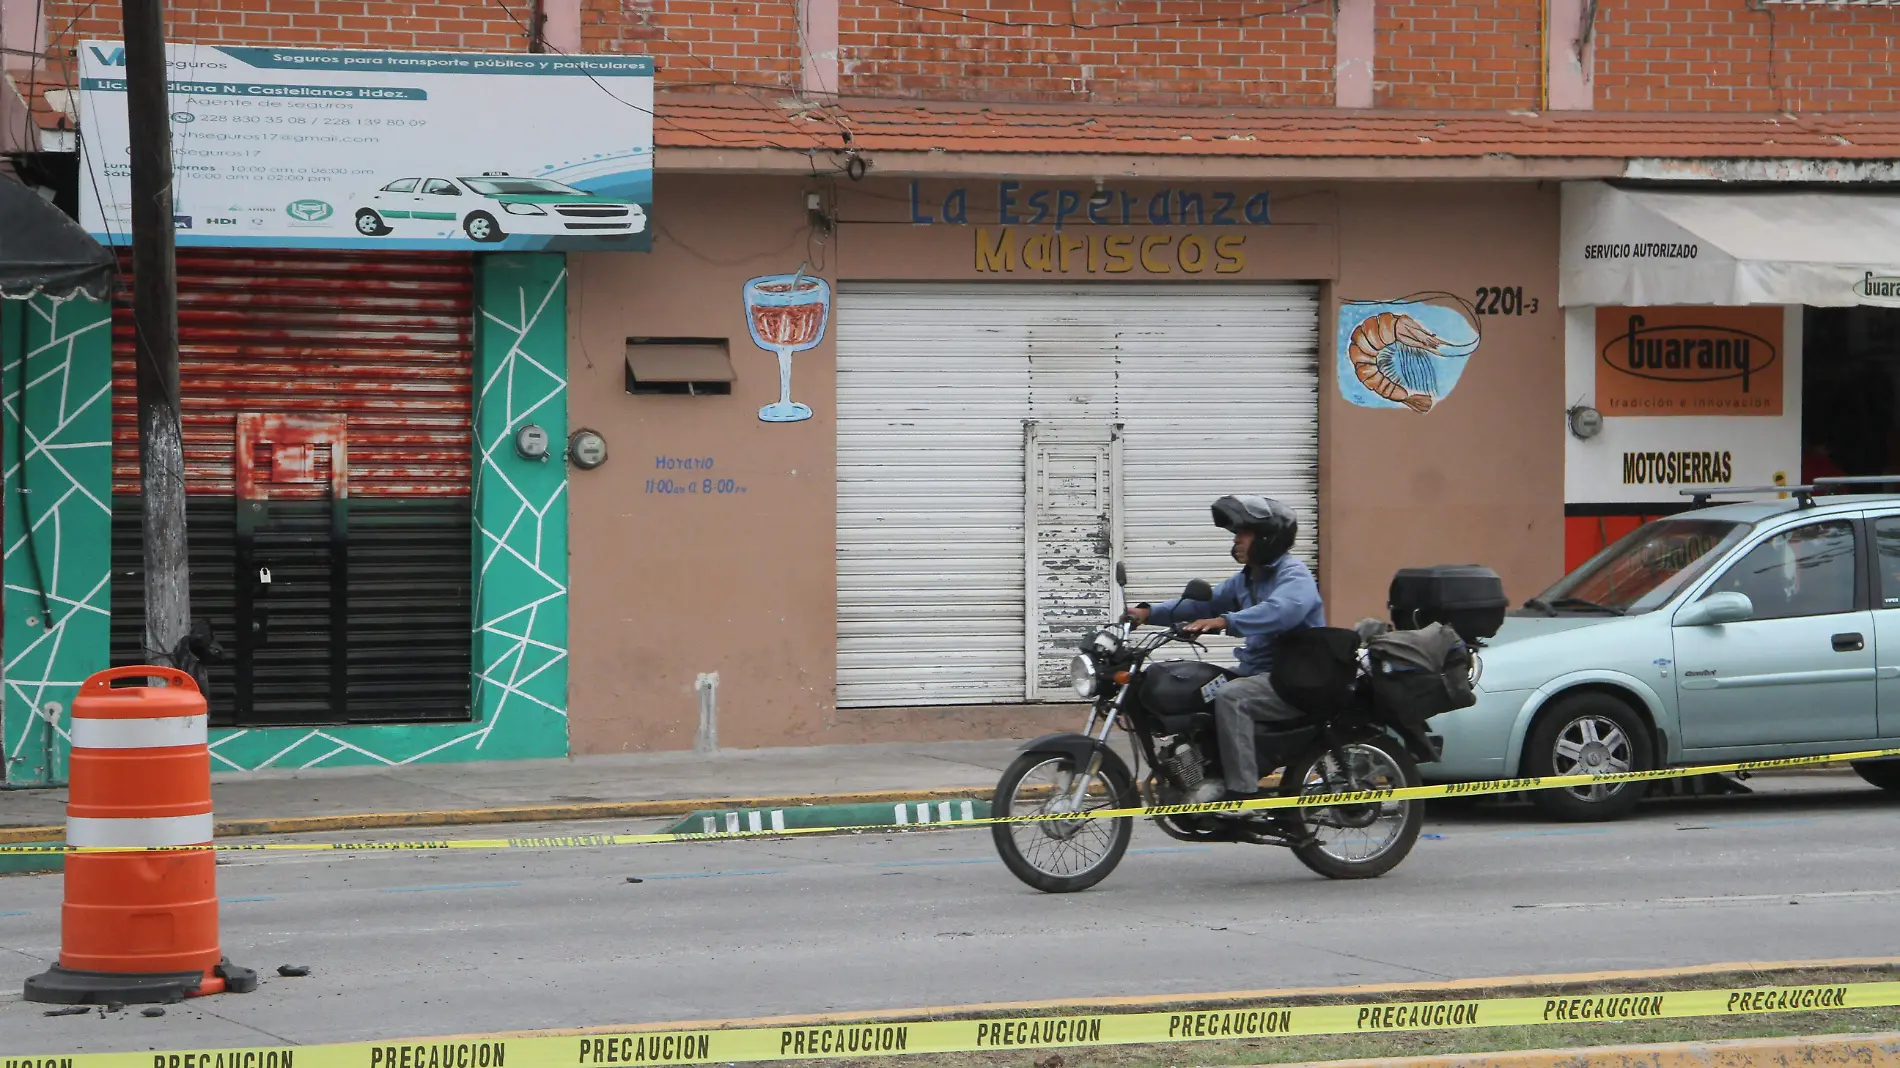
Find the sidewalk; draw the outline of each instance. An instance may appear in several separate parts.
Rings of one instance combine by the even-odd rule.
[[[683,814],[710,801],[752,800],[787,805],[951,796],[986,797],[1020,745],[1018,740],[731,750],[708,755],[677,752],[578,757],[570,759],[230,773],[213,776],[213,796],[221,834],[241,822],[243,833]],[[63,826],[66,791],[62,789],[0,791],[0,841],[6,828]]]

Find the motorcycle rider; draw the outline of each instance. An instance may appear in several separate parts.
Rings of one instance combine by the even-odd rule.
[[[1140,604],[1127,610],[1135,623],[1179,624],[1184,632],[1199,634],[1226,631],[1246,640],[1237,655],[1239,677],[1224,684],[1214,697],[1217,735],[1225,783],[1209,780],[1187,799],[1193,803],[1259,798],[1260,769],[1254,738],[1255,722],[1285,722],[1303,715],[1276,693],[1269,680],[1274,639],[1296,628],[1325,626],[1324,609],[1315,580],[1305,563],[1287,554],[1297,535],[1297,520],[1290,508],[1275,500],[1257,495],[1228,495],[1211,505],[1215,525],[1233,534],[1232,556],[1243,568],[1214,590],[1212,601],[1173,600],[1154,605]]]

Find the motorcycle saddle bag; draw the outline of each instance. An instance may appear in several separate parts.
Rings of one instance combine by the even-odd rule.
[[[1269,682],[1281,698],[1308,716],[1330,718],[1343,714],[1351,702],[1358,670],[1359,634],[1353,629],[1329,627],[1305,627],[1286,632],[1274,642]]]
[[[1433,716],[1471,706],[1477,702],[1470,678],[1471,650],[1450,625],[1435,623],[1416,630],[1393,631],[1368,642],[1369,678],[1375,706],[1389,722],[1419,725]]]

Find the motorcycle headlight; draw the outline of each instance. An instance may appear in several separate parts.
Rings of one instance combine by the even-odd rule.
[[[1091,698],[1096,694],[1098,685],[1095,662],[1085,654],[1078,654],[1071,661],[1070,668],[1073,686],[1079,697],[1086,699]]]
[[[517,215],[545,215],[546,211],[534,203],[525,203],[509,202],[502,205],[507,213]]]
[[[1479,683],[1483,675],[1484,665],[1481,654],[1474,653],[1471,658],[1470,675],[1470,682],[1475,686]]]

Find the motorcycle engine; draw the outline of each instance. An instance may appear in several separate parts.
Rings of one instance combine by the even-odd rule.
[[[1190,793],[1204,781],[1204,761],[1198,749],[1183,738],[1161,749],[1162,759],[1172,779],[1183,795]]]

